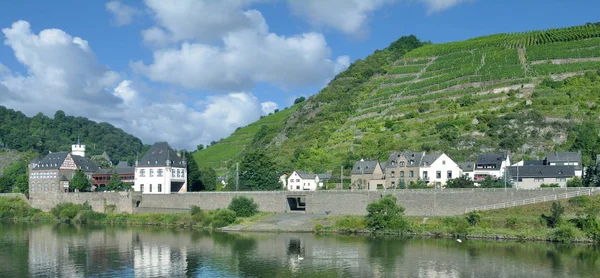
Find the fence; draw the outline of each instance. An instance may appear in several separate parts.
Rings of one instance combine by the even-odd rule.
[[[556,200],[565,199],[581,196],[589,196],[593,195],[599,191],[600,189],[596,188],[587,188],[589,189],[568,192],[559,194],[527,199],[515,201],[511,201],[502,203],[495,204],[482,206],[471,208],[467,208],[464,212],[479,211],[486,210],[499,209],[532,204]]]

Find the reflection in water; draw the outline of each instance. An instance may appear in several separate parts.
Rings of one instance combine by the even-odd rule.
[[[600,249],[595,246],[572,246],[535,243],[468,241],[459,244],[450,240],[371,238],[344,236],[316,236],[308,234],[234,234],[147,228],[129,228],[74,226],[67,225],[43,226],[3,225],[0,229],[0,277],[52,276],[57,277],[87,277],[92,276],[115,277],[304,277],[544,277],[595,277],[600,267]]]

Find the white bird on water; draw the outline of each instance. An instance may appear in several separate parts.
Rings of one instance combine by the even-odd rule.
[[[462,243],[462,240],[460,239],[455,240],[459,243]]]
[[[298,254],[298,260],[300,261],[305,259],[299,255]]]

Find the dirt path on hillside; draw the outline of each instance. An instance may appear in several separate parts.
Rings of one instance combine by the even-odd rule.
[[[554,65],[567,64],[583,62],[595,62],[600,61],[600,57],[593,58],[591,57],[589,58],[578,58],[558,59],[543,60],[533,61],[532,60],[531,65],[549,63],[556,64]]]
[[[311,214],[301,213],[282,213],[271,216],[254,223],[236,225],[223,228],[223,231],[229,231],[260,232],[313,232],[315,220],[326,217],[328,215],[320,214]]]

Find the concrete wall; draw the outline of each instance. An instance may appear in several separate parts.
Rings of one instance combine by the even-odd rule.
[[[18,197],[26,201],[28,201],[27,196],[21,193],[0,193],[0,198],[13,198]]]
[[[157,212],[163,209],[172,209],[189,210],[191,206],[195,205],[205,210],[214,210],[220,208],[224,208],[228,207],[232,199],[237,196],[243,195],[254,199],[259,205],[259,211],[272,212],[285,212],[288,208],[286,196],[289,193],[285,191],[278,191],[276,192],[210,192],[163,195],[154,195],[144,194],[141,202],[139,206],[139,211],[150,212],[155,208]]]
[[[136,202],[141,200],[141,194],[133,192],[87,192],[83,193],[61,193],[35,194],[34,196],[30,196],[29,200],[32,207],[40,209],[47,212],[60,203],[69,203],[82,204],[87,201],[92,207],[93,211],[104,212],[107,205],[115,205],[116,209],[115,212],[132,213]]]

